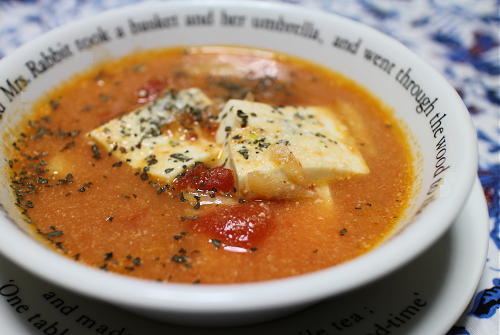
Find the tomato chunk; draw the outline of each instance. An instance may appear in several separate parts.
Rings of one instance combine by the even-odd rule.
[[[234,179],[232,170],[221,167],[210,168],[200,164],[186,171],[185,175],[177,179],[174,184],[175,188],[180,190],[185,189],[191,189],[224,192],[231,192],[234,187]]]
[[[224,246],[237,247],[248,249],[255,248],[267,235],[273,224],[273,220],[272,213],[269,206],[264,202],[259,202],[254,201],[241,204],[221,207],[197,219],[194,223],[194,231],[202,232],[208,235],[213,239],[219,239]]]
[[[137,90],[138,102],[143,103],[149,102],[155,100],[159,95],[165,88],[167,84],[164,80],[156,79],[151,79],[145,83],[142,87]]]

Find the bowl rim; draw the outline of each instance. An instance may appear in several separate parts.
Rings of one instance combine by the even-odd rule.
[[[54,252],[19,229],[4,211],[0,224],[0,252],[12,261],[40,277],[67,289],[89,296],[119,304],[153,310],[212,313],[260,310],[307,303],[350,290],[385,276],[413,259],[437,241],[449,227],[467,199],[475,178],[477,166],[477,147],[475,131],[467,110],[457,93],[443,76],[400,42],[364,24],[327,12],[288,4],[253,1],[202,0],[180,1],[148,2],[117,8],[61,26],[25,44],[0,61],[0,72],[16,64],[18,56],[37,48],[47,40],[64,33],[68,29],[87,26],[145,7],[190,8],[194,7],[225,8],[251,8],[279,10],[302,15],[313,16],[336,21],[369,35],[399,49],[406,54],[408,63],[425,70],[442,89],[442,95],[453,97],[455,126],[462,130],[462,145],[460,151],[470,160],[462,161],[455,177],[457,182],[453,193],[436,201],[443,210],[435,210],[431,213],[424,211],[416,221],[426,221],[425,224],[411,224],[393,238],[365,254],[349,261],[329,268],[297,276],[267,281],[237,284],[221,284],[199,285],[172,283],[159,283],[101,271],[78,263]],[[433,232],[429,235],[428,226],[432,226]]]

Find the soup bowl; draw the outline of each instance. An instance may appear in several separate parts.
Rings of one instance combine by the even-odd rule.
[[[369,252],[345,263],[311,273],[289,278],[244,284],[198,285],[152,282],[105,272],[82,265],[58,254],[36,240],[15,205],[14,195],[9,187],[8,158],[1,152],[0,200],[3,206],[0,219],[0,251],[5,256],[34,274],[72,291],[109,302],[160,320],[197,325],[231,325],[255,322],[283,315],[323,299],[343,293],[382,277],[407,263],[432,245],[450,226],[467,198],[475,176],[477,161],[475,133],[466,109],[456,92],[443,77],[400,43],[366,26],[338,16],[292,6],[257,2],[211,1],[148,3],[113,10],[56,29],[20,48],[0,62],[0,119],[4,146],[9,147],[14,140],[16,126],[30,111],[33,104],[49,90],[78,73],[106,60],[124,56],[138,50],[184,45],[241,45],[280,52],[302,58],[338,72],[360,84],[394,110],[395,116],[400,119],[412,143],[415,159],[417,181],[410,205],[398,225],[385,241]]]

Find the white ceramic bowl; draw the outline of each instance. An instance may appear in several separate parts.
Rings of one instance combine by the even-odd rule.
[[[12,92],[12,96],[0,91],[1,128],[5,146],[9,146],[13,135],[7,131],[16,125],[30,110],[30,106],[50,88],[101,61],[129,54],[137,50],[182,45],[241,45],[274,50],[297,56],[336,70],[364,86],[395,110],[396,116],[402,120],[415,143],[414,148],[419,158],[418,188],[406,217],[391,238],[367,254],[340,265],[312,273],[291,278],[247,284],[216,285],[163,284],[116,275],[81,265],[57,254],[34,240],[24,227],[9,186],[6,158],[1,157],[0,200],[4,208],[0,220],[0,251],[7,257],[32,272],[65,288],[128,308],[149,316],[178,323],[224,325],[247,323],[281,315],[317,301],[352,289],[385,275],[411,260],[431,245],[446,231],[464,203],[474,179],[476,168],[476,145],[475,134],[466,109],[454,89],[432,68],[398,42],[364,25],[336,16],[299,7],[257,2],[215,1],[150,3],[114,10],[57,29],[27,44],[0,62],[0,85]],[[49,48],[56,49],[68,44],[72,55],[56,62],[43,72],[34,74],[25,63],[42,58],[40,53],[50,54]],[[77,51],[74,41],[93,34],[98,28],[110,32],[110,39],[88,50]],[[129,20],[156,22],[149,31],[132,34]],[[203,15],[209,24],[202,26],[186,26],[186,15]],[[244,17],[242,26],[222,25],[222,15]],[[352,42],[351,50],[342,49],[334,45],[337,38]],[[28,81],[26,88],[17,94],[16,89],[20,76]],[[368,61],[364,55],[367,48],[381,57]],[[116,37],[116,27],[122,27],[126,34],[121,38]],[[154,17],[169,18],[160,25]],[[165,22],[178,22],[168,26]],[[8,80],[13,86],[8,89]]]

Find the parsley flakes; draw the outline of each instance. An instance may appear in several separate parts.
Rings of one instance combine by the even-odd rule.
[[[193,159],[181,153],[174,153],[169,156],[171,157],[182,162],[187,162]]]

